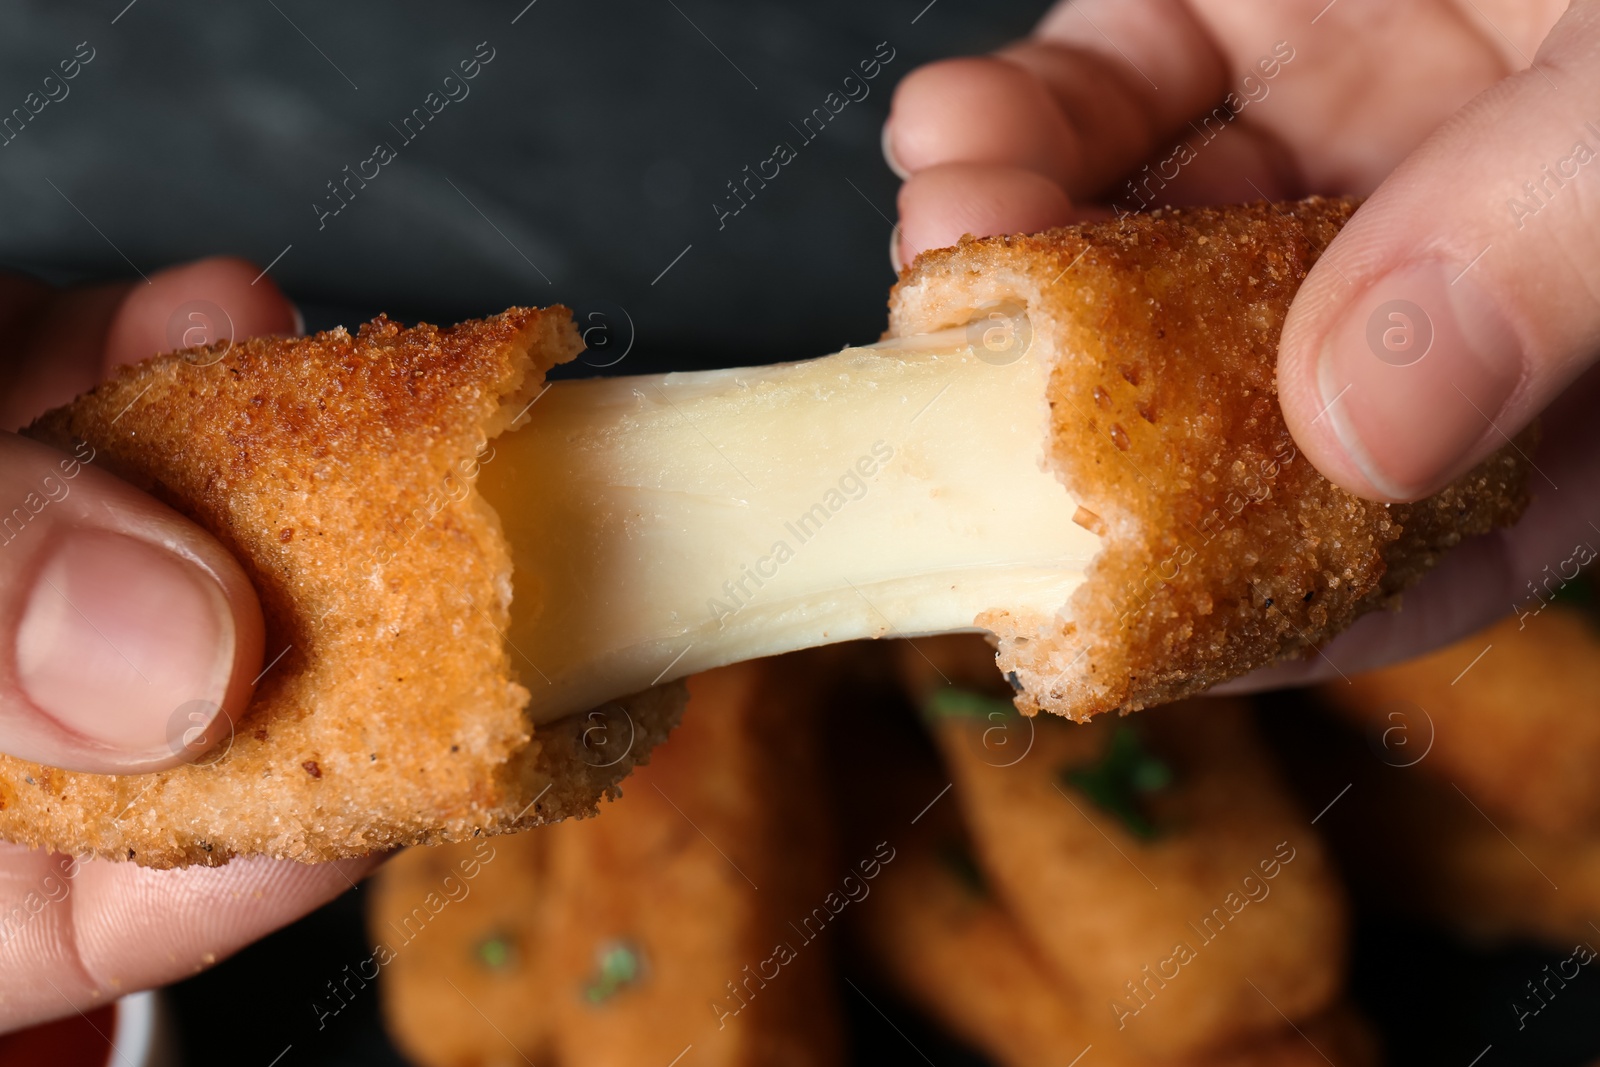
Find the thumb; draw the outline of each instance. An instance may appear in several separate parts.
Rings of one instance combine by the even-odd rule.
[[[1355,493],[1380,500],[1412,500],[1433,492],[1508,441],[1600,354],[1600,107],[1600,63],[1600,2],[1575,2],[1549,34],[1530,68],[1507,78],[1471,101],[1399,166],[1330,245],[1298,293],[1283,330],[1278,381],[1285,419],[1297,442],[1324,475]]]
[[[259,602],[241,567],[213,536],[106,471],[87,443],[69,456],[15,435],[0,434],[0,752],[61,768],[101,773],[140,773],[180,764],[226,742],[248,700],[262,660],[263,622]],[[218,344],[261,333],[298,332],[298,314],[262,271],[241,259],[218,257],[170,268],[120,292],[66,290],[47,302],[35,326],[11,356],[18,364],[63,372],[42,377],[32,399],[62,402],[94,380],[95,370],[193,344]]]
[[[94,449],[85,443],[71,456],[12,434],[0,434],[0,750],[10,755],[71,770],[110,773],[150,771],[185,762],[223,738],[246,703],[260,664],[263,624],[258,601],[242,569],[218,542],[183,517],[96,466]]]

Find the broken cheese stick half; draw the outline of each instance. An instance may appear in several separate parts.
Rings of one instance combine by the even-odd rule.
[[[846,639],[989,630],[1025,714],[1046,709],[1076,718],[1173,700],[1320,643],[1415,580],[1453,543],[1515,519],[1524,501],[1520,455],[1508,447],[1431,500],[1404,506],[1361,501],[1323,479],[1297,451],[1279,413],[1275,384],[1276,342],[1292,296],[1313,261],[1355,207],[1351,201],[1312,200],[1292,205],[1170,212],[1040,234],[970,241],[922,256],[894,289],[886,339],[806,363],[553,384],[517,430],[501,438],[478,483],[507,526],[519,585],[538,594],[512,603],[511,644],[523,653],[533,717],[558,717],[624,692],[733,661]]]
[[[423,841],[458,840],[588,813],[673,725],[682,694],[655,686],[722,662],[853,637],[971,628],[992,631],[1021,708],[1085,716],[1172,699],[1320,642],[1419,577],[1450,544],[1514,519],[1524,503],[1523,466],[1508,448],[1427,502],[1385,507],[1336,489],[1294,453],[1273,388],[1276,339],[1295,288],[1354,205],[1315,200],[1289,205],[1163,212],[1032,236],[976,240],[921,256],[893,291],[888,345],[787,368],[643,382],[541,385],[544,372],[581,348],[565,310],[517,310],[449,329],[391,324],[155,357],[42,418],[26,432],[60,448],[88,441],[101,464],[201,522],[241,558],[264,601],[271,662],[243,719],[196,763],[137,777],[71,773],[0,756],[0,837],[167,867],[253,853],[315,861]],[[788,521],[808,537],[779,565],[770,549]],[[747,565],[775,586],[739,585]],[[1004,338],[1026,329],[1021,356]],[[175,710],[175,744],[190,723]]]

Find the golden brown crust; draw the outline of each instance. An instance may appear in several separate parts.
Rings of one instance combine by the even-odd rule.
[[[1380,1060],[1366,1025],[1348,1009],[1339,1006],[1290,1028],[1274,1015],[1265,1026],[1222,1050],[1156,1059],[1094,1013],[1096,1000],[1052,970],[1013,912],[987,888],[958,873],[957,859],[966,845],[952,808],[938,807],[898,842],[898,856],[885,870],[850,928],[878,977],[952,1033],[1006,1067],[1038,1067],[1066,1062],[1092,1044],[1095,1062],[1110,1067],[1248,1067],[1252,1065],[1321,1065],[1327,1055],[1340,1064],[1374,1064]]]
[[[1067,486],[1109,529],[1108,542],[1070,603],[1071,622],[992,612],[978,620],[1000,636],[999,660],[1024,686],[1017,705],[1028,714],[1045,709],[1081,718],[1112,709],[1132,710],[1182,697],[1281,658],[1303,654],[1412,584],[1460,539],[1515,521],[1525,504],[1524,460],[1509,446],[1436,496],[1412,505],[1384,505],[1356,498],[1322,478],[1296,449],[1279,411],[1275,377],[1277,340],[1292,297],[1314,261],[1356,207],[1353,201],[1314,198],[1294,204],[1167,210],[1025,236],[987,238],[924,254],[905,272],[891,297],[891,336],[923,332],[966,321],[974,307],[1006,299],[1026,304],[1035,344],[1059,354],[1049,385],[1051,462]]]
[[[66,772],[0,756],[0,838],[71,852],[130,859],[145,865],[219,864],[243,852],[307,861],[357,855],[412,842],[455,840],[588,813],[673,725],[680,690],[655,690],[626,701],[637,735],[629,758],[610,764],[584,748],[579,716],[531,730],[522,710],[528,700],[499,633],[506,626],[511,564],[495,517],[470,488],[478,466],[493,461],[486,440],[506,427],[536,392],[546,371],[582,348],[565,309],[517,309],[443,330],[426,324],[407,330],[381,317],[351,336],[343,328],[303,339],[270,338],[158,357],[122,370],[93,391],[39,419],[24,433],[59,448],[87,440],[100,464],[200,523],[239,557],[261,598],[267,625],[266,671],[230,745],[189,766],[137,777]]]
[[[829,974],[831,939],[807,942],[792,928],[829,897],[829,827],[815,800],[821,789],[812,656],[728,666],[690,678],[687,720],[601,817],[489,841],[407,851],[384,867],[369,915],[369,933],[393,957],[380,982],[387,1028],[411,1059],[428,1067],[468,1067],[520,1061],[514,1050],[540,1064],[666,1064],[691,1044],[695,1063],[728,1067],[837,1063],[840,1039]],[[637,964],[637,972],[608,991],[597,988],[597,960],[620,948]],[[773,959],[775,944],[793,945],[793,956],[780,964]],[[501,954],[486,961],[481,949],[496,940]]]

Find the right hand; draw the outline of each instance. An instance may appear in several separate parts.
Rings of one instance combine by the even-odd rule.
[[[1592,414],[1600,393],[1600,296],[1600,159],[1571,172],[1577,141],[1600,154],[1600,0],[1333,0],[1076,0],[1055,5],[1030,37],[989,56],[945,60],[913,71],[897,87],[883,143],[891,166],[901,173],[899,258],[974,235],[1029,231],[1149,207],[1349,194],[1370,197],[1315,264],[1291,307],[1280,348],[1277,379],[1285,420],[1303,454],[1329,479],[1358,495],[1388,501],[1419,499],[1473,466],[1541,411],[1544,438],[1527,479],[1534,501],[1519,525],[1466,543],[1405,597],[1404,613],[1374,612],[1313,656],[1230,683],[1234,691],[1331,680],[1414,656],[1466,636],[1513,609],[1530,621],[1555,587],[1600,548],[1600,422]],[[1407,299],[1431,325],[1425,357],[1402,363],[1376,351],[1367,328],[1395,299]],[[1565,158],[1566,179],[1529,218],[1506,207]]]

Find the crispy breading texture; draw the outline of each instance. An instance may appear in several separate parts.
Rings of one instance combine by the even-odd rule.
[[[1000,636],[998,663],[1021,683],[1017,706],[1029,715],[1043,708],[1081,719],[1112,709],[1133,710],[1182,697],[1282,658],[1303,654],[1411,585],[1460,539],[1515,521],[1525,504],[1525,459],[1509,445],[1435,496],[1412,505],[1382,505],[1355,497],[1326,481],[1296,449],[1279,410],[1275,376],[1277,343],[1292,297],[1317,257],[1356,207],[1354,201],[1313,198],[1295,204],[1168,210],[1037,234],[964,240],[956,247],[925,253],[902,276],[891,296],[891,337],[961,324],[987,303],[1009,301],[1026,306],[1033,344],[1058,355],[1049,384],[1050,463],[1108,539],[1063,616],[1036,619],[997,609],[977,621]]]
[[[90,442],[98,463],[198,522],[238,556],[260,595],[267,625],[267,669],[233,737],[195,764],[139,777],[75,774],[0,755],[0,838],[71,852],[132,860],[148,866],[217,865],[240,853],[316,862],[419,842],[460,840],[591,812],[670,729],[681,708],[681,686],[650,691],[625,701],[637,737],[628,759],[611,763],[585,748],[580,715],[533,729],[522,712],[529,698],[500,633],[507,625],[511,563],[496,517],[471,488],[478,467],[494,460],[489,438],[510,426],[536,394],[546,371],[582,349],[565,308],[523,309],[445,329],[424,324],[406,330],[380,316],[352,336],[342,328],[302,339],[269,338],[157,357],[122,371],[71,405],[47,413],[23,432],[57,448]]]

